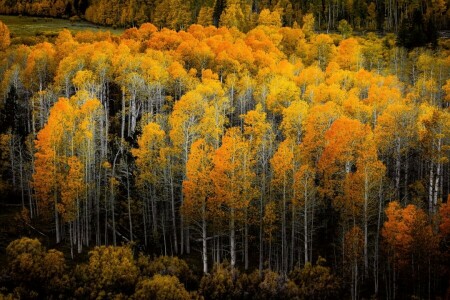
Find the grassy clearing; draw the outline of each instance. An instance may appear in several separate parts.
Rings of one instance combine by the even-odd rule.
[[[37,17],[15,16],[10,16],[0,15],[0,20],[8,26],[11,32],[12,38],[23,38],[39,36],[56,36],[62,29],[67,29],[74,33],[87,30],[94,31],[109,31],[114,35],[120,35],[123,31],[123,29],[115,29],[108,27],[99,26],[85,21],[72,21],[65,19],[43,18]]]

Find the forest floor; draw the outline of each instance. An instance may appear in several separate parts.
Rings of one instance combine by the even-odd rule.
[[[109,31],[114,35],[119,35],[125,30],[121,29],[117,29],[96,25],[83,20],[73,21],[66,19],[46,18],[40,17],[18,16],[14,16],[0,15],[0,21],[7,25],[11,32],[11,38],[19,38],[43,35],[49,36],[56,35],[63,29],[67,29],[73,33],[88,30],[96,32],[99,31]]]
[[[76,249],[73,249],[74,256],[71,260],[71,251],[70,246],[66,241],[56,244],[53,228],[49,226],[47,222],[39,218],[29,220],[25,220],[21,217],[22,205],[12,204],[20,201],[17,195],[11,194],[7,195],[0,195],[0,268],[7,265],[6,247],[13,241],[22,237],[38,238],[47,249],[56,249],[64,253],[68,266],[74,266],[81,262],[86,262],[88,259],[88,252],[96,245],[90,245],[92,247],[84,248],[82,253],[77,254]],[[190,254],[178,255],[174,255],[185,260],[194,274],[201,274],[201,265],[200,256],[198,253],[197,245],[194,244]],[[153,257],[165,254],[161,251],[155,251],[151,246],[143,252]],[[123,240],[118,242],[119,245],[126,244]],[[170,256],[175,253],[167,253]]]
[[[10,242],[17,238],[17,225],[15,221],[15,217],[20,210],[20,208],[13,206],[9,206],[4,204],[0,204],[0,266],[6,266],[6,248]]]
[[[52,234],[52,228],[42,219],[37,218],[30,221],[27,210],[25,214],[26,218],[24,220],[22,213],[22,205],[16,203],[21,203],[20,195],[13,193],[4,193],[0,195],[0,267],[6,265],[7,258],[6,255],[6,248],[9,244],[11,242],[22,237],[38,238],[45,247],[50,248],[54,245],[54,239],[51,238],[50,234]]]

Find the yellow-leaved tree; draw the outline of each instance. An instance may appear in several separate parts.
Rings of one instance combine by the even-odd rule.
[[[143,133],[138,139],[138,148],[132,149],[131,151],[136,160],[136,164],[138,171],[137,180],[137,184],[143,196],[143,207],[142,214],[144,226],[144,240],[146,246],[148,242],[147,229],[151,224],[152,233],[156,235],[158,227],[157,220],[157,191],[162,183],[163,163],[162,150],[164,146],[166,134],[157,123],[149,122],[143,129]],[[151,220],[148,220],[150,216]]]
[[[201,231],[203,272],[206,274],[208,272],[207,239],[207,223],[210,216],[210,199],[213,195],[213,187],[210,175],[213,167],[213,162],[214,148],[203,139],[200,139],[193,143],[191,149],[186,167],[186,178],[183,182],[183,187],[184,201],[182,205],[182,211],[187,222],[197,228]]]

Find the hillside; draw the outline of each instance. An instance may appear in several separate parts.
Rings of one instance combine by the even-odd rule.
[[[28,43],[12,38],[8,26],[0,22],[0,249],[2,267],[0,271],[0,298],[15,299],[294,299],[379,298],[383,299],[444,298],[448,292],[450,221],[450,40],[426,38],[420,22],[408,32],[415,38],[389,33],[378,35],[372,32],[355,35],[349,23],[342,19],[337,32],[328,34],[317,30],[322,21],[306,13],[298,24],[284,26],[284,16],[277,10],[263,9],[249,28],[245,18],[231,18],[242,4],[229,4],[219,20],[240,21],[232,26],[175,25],[177,31],[147,23],[117,33],[61,30]]]

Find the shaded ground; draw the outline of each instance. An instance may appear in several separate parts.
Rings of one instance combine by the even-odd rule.
[[[15,206],[8,206],[0,203],[0,266],[6,265],[6,257],[5,252],[6,248],[10,242],[16,239],[18,235],[17,228],[17,222],[15,222],[15,216],[20,209]]]

